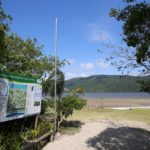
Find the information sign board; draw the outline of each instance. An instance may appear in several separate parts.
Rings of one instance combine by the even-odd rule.
[[[40,80],[35,78],[18,75],[17,75],[10,73],[0,71],[0,122],[2,122],[19,118],[25,117],[30,115],[34,115],[40,113],[41,109],[42,90],[42,86]]]

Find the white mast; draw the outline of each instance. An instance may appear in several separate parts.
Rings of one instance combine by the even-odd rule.
[[[56,16],[55,21],[55,36],[54,43],[55,57],[55,79],[54,92],[55,106],[55,132],[57,129],[57,24],[58,20]]]

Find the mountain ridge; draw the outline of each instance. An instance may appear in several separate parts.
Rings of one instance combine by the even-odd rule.
[[[81,86],[84,88],[85,92],[140,92],[140,85],[137,81],[143,80],[145,81],[150,80],[150,76],[145,76],[141,77],[139,76],[119,75],[93,75],[91,76],[85,77],[81,77],[70,79],[66,81],[65,82],[65,88],[70,89],[72,89]]]

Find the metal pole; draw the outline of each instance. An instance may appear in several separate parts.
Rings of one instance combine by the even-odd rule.
[[[54,82],[55,80],[54,92],[55,106],[55,132],[57,129],[57,22],[58,20],[56,16],[55,21],[55,36],[54,43],[55,57],[55,79]]]
[[[0,0],[0,9],[2,6],[2,0]]]

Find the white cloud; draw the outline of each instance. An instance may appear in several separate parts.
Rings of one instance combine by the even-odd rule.
[[[92,63],[81,63],[80,65],[83,69],[88,70],[90,70],[94,68],[94,64]]]
[[[91,42],[105,42],[103,43],[113,41],[113,39],[109,33],[103,30],[102,30],[100,26],[102,26],[100,24],[96,24],[92,23],[94,24],[90,24],[86,27],[89,27],[87,28],[88,32],[88,41]]]
[[[109,67],[110,67],[110,63],[103,60],[104,59],[100,59],[96,61],[96,65],[100,67],[101,68],[105,69]]]

